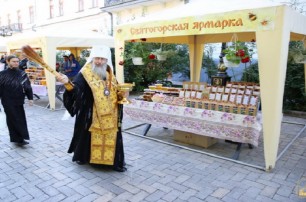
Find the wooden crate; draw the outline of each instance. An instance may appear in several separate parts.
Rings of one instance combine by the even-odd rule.
[[[196,134],[182,131],[176,130],[174,130],[173,139],[179,142],[180,142],[192,145],[194,145],[202,147],[207,148],[212,145],[216,143],[217,143],[218,139],[216,138],[209,137]]]

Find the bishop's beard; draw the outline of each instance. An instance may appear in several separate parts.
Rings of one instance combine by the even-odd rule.
[[[107,64],[97,65],[96,66],[93,62],[92,65],[92,71],[99,76],[100,79],[101,77],[101,80],[105,80],[106,78],[106,74]]]

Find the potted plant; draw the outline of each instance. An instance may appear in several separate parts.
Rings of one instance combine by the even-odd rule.
[[[169,57],[173,56],[176,52],[172,50],[162,50],[162,48],[158,49],[157,49],[151,53],[155,55],[156,55],[157,59],[157,60],[161,61],[164,61]]]
[[[137,42],[131,41],[132,42],[129,50],[129,58],[131,58],[134,65],[142,65],[144,64],[143,59],[145,56],[145,52],[143,50],[143,44],[141,42]]]
[[[227,47],[223,52],[225,55],[223,59],[225,66],[230,67],[239,67],[240,63],[245,63],[250,62],[250,55],[248,47],[245,44],[238,41],[237,42],[233,42],[232,45]]]

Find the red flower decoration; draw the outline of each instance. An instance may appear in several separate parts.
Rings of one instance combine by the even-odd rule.
[[[252,39],[251,42],[256,42],[256,40],[254,39]]]
[[[124,61],[120,61],[119,64],[120,65],[124,65]]]
[[[135,42],[137,41],[134,39],[133,38],[130,42],[134,43]]]
[[[250,62],[250,58],[251,57],[247,56],[241,59],[242,64],[243,63],[245,63]]]
[[[141,41],[146,41],[148,39],[144,38],[140,38]]]
[[[236,52],[236,56],[243,57],[245,56],[245,51],[242,49],[241,49]]]
[[[153,54],[151,54],[147,57],[152,60],[156,58],[157,57]]]

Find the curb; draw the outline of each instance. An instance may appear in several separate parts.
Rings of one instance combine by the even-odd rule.
[[[291,110],[287,110],[282,112],[285,113],[283,114],[290,116],[301,118],[302,118],[306,119],[306,112],[302,111],[295,111]]]

